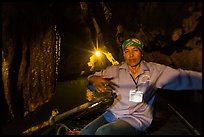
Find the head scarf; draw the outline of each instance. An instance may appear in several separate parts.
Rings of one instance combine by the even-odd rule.
[[[143,46],[144,46],[143,42],[137,38],[131,38],[123,42],[122,47],[123,52],[127,46],[135,46],[139,48],[141,52],[143,50]]]

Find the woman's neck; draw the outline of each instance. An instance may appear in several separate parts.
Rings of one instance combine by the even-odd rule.
[[[128,66],[128,67],[133,75],[135,79],[137,76],[139,71],[140,65],[136,65],[138,66]]]

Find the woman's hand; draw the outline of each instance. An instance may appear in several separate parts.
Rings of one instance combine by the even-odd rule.
[[[115,90],[115,86],[116,86],[120,87],[118,85],[111,81],[110,80],[111,78],[106,75],[102,76],[96,76],[94,75],[89,78],[89,82],[94,86],[95,90],[99,91],[100,92],[110,91]]]

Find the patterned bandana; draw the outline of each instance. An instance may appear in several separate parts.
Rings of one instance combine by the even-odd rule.
[[[134,46],[138,47],[142,52],[143,48],[144,45],[142,41],[136,38],[131,38],[123,42],[122,47],[123,52],[127,46]]]

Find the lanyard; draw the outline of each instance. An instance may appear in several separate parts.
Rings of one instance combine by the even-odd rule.
[[[135,78],[137,78],[137,83],[135,80],[133,76],[129,73],[132,79],[136,86],[136,91],[138,90],[138,86],[139,76],[141,75],[139,75]]]

